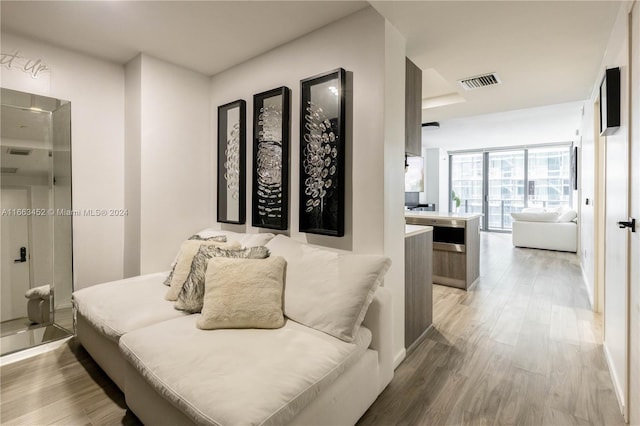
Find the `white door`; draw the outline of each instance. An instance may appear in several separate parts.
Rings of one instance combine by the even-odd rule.
[[[628,229],[619,227],[618,222],[627,221],[629,214],[629,153],[627,108],[622,107],[621,127],[613,134],[606,137],[605,144],[606,153],[605,208],[605,249],[604,326],[604,347],[618,396],[625,409],[625,418],[627,418],[628,406],[627,384],[628,376],[628,302],[629,298],[628,285],[628,273],[629,257],[628,248],[630,233]],[[621,105],[628,105],[628,67],[621,67]]]
[[[1,188],[1,202],[0,206],[2,210],[1,230],[2,250],[1,254],[2,262],[1,280],[0,284],[1,292],[1,321],[4,321],[27,316],[25,292],[30,288],[29,245],[29,220],[28,216],[16,214],[18,209],[26,209],[30,206],[27,188]],[[26,261],[21,261],[21,247],[26,249]]]

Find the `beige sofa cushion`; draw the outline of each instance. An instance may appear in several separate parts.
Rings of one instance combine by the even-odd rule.
[[[252,425],[273,426],[289,424],[293,418],[339,377],[347,369],[361,358],[371,342],[371,332],[364,327],[360,328],[353,343],[348,343],[292,321],[286,321],[283,327],[276,329],[234,329],[200,330],[194,324],[200,315],[196,314],[157,324],[124,335],[120,340],[120,348],[124,356],[138,373],[164,398],[180,410],[197,425]]]
[[[75,291],[73,295],[73,303],[78,312],[99,332],[109,339],[116,342],[125,333],[163,321],[184,316],[183,312],[174,309],[173,304],[163,299],[167,288],[162,284],[167,272],[161,272],[95,285]]]
[[[205,286],[205,276],[209,260],[214,257],[231,258],[263,259],[269,256],[269,251],[265,246],[251,247],[235,250],[226,250],[215,246],[201,245],[191,265],[191,269],[186,281],[182,288],[176,301],[175,308],[181,310],[191,313],[201,312],[204,298]]]

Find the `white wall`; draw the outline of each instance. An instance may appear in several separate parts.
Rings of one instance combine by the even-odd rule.
[[[382,251],[383,197],[384,168],[383,147],[384,123],[384,20],[372,9],[368,8],[318,30],[214,76],[212,80],[212,124],[213,146],[216,146],[217,122],[217,106],[239,99],[247,100],[247,122],[252,123],[253,95],[257,93],[284,85],[291,89],[290,196],[290,235],[294,238],[337,248],[361,252]],[[347,144],[347,166],[345,238],[338,238],[303,234],[298,231],[298,184],[300,80],[341,66],[353,75],[353,112],[351,145]],[[250,225],[251,209],[251,179],[247,178],[246,198],[247,225],[230,227],[237,230],[256,232]],[[251,152],[251,133],[247,133],[247,152]],[[247,155],[247,171],[252,169],[251,155]],[[216,164],[216,152],[214,148],[212,164]],[[372,228],[381,232],[371,232]],[[214,183],[216,177],[213,169]]]
[[[392,266],[385,277],[386,287],[392,291],[394,316],[393,330],[395,354],[394,368],[404,359],[404,316],[405,296],[404,283],[405,279],[404,236],[405,231],[404,202],[405,108],[405,93],[406,41],[396,28],[387,21],[385,25],[385,77],[384,94],[385,98],[384,119],[384,254],[392,259]]]
[[[567,142],[576,141],[576,132],[580,127],[582,101],[525,109],[453,119],[440,122],[440,129],[422,130],[422,145],[427,148],[441,148],[448,151],[520,145],[530,145],[546,143]]]
[[[438,148],[430,148],[426,149],[423,147],[423,153],[425,168],[425,192],[420,194],[420,203],[436,203],[436,211],[444,212],[448,212],[449,208],[448,173],[449,165],[448,154],[444,149]]]
[[[210,158],[211,153],[209,120],[210,112],[209,77],[143,54],[141,58],[140,101],[141,114],[140,133],[140,273],[147,273],[168,270],[180,244],[189,236],[213,223],[213,199],[210,173],[213,168]]]
[[[73,209],[120,209],[124,207],[124,70],[122,66],[7,33],[2,31],[1,39],[2,51],[20,51],[26,56],[43,59],[51,69],[49,87],[43,87],[42,82],[34,79],[16,77],[21,71],[2,69],[1,87],[49,96],[71,101],[72,131]],[[73,217],[74,263],[75,289],[102,282],[121,278],[123,271],[123,241],[124,221],[123,217],[79,217]]]
[[[247,123],[253,123],[253,94],[285,85],[291,89],[290,194],[290,221],[288,234],[293,238],[314,244],[361,253],[386,254],[392,256],[393,265],[387,276],[386,285],[393,291],[397,357],[404,350],[403,337],[404,312],[403,299],[404,291],[403,256],[397,249],[404,244],[404,234],[400,217],[403,207],[403,155],[398,148],[404,140],[404,126],[397,122],[400,112],[391,112],[387,109],[399,102],[399,95],[385,99],[385,84],[403,88],[399,92],[404,93],[404,74],[400,78],[398,64],[399,52],[386,52],[387,44],[401,48],[401,36],[386,26],[384,19],[371,8],[367,8],[212,77],[211,82],[211,99],[212,147],[217,146],[217,107],[238,99],[247,100]],[[347,146],[346,201],[345,236],[341,238],[305,234],[298,231],[299,151],[299,130],[300,80],[341,66],[353,75],[352,94],[352,134]],[[251,155],[247,155],[246,225],[222,225],[227,229],[250,232],[259,232],[251,226]],[[211,157],[213,186],[215,192],[216,152],[213,148]],[[247,153],[251,152],[251,132],[247,136]],[[398,205],[386,206],[387,201]]]

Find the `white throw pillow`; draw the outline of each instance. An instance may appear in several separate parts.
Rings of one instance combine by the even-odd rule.
[[[284,324],[284,318],[282,308],[282,298],[284,274],[286,263],[282,257],[271,257],[266,259],[247,259],[213,258],[208,263],[205,281],[205,291],[202,312],[196,323],[197,327],[201,329],[240,328],[281,328]]]
[[[523,212],[517,213],[511,213],[512,218],[517,221],[540,222],[556,222],[559,216],[559,212]]]
[[[560,213],[557,219],[557,222],[570,222],[574,220],[577,216],[577,212],[576,211],[568,207],[563,209],[558,213]]]
[[[283,256],[287,262],[284,296],[284,313],[290,319],[348,342],[352,342],[378,287],[382,283],[383,278],[391,263],[389,258],[377,255],[359,255],[340,253],[302,243],[279,234],[266,245],[274,256]]]

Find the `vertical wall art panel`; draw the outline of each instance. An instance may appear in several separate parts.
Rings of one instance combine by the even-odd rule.
[[[246,175],[245,171],[246,149],[246,101],[238,100],[218,107],[218,141],[217,164],[217,222],[240,224],[245,224],[245,213]]]
[[[254,95],[254,126],[253,165],[252,226],[281,230],[288,230],[289,171],[290,108],[290,89],[286,87],[281,87],[269,91]]]
[[[340,237],[344,235],[345,197],[345,109],[346,71],[340,68],[301,81],[300,152],[300,219],[299,230],[303,232]]]

